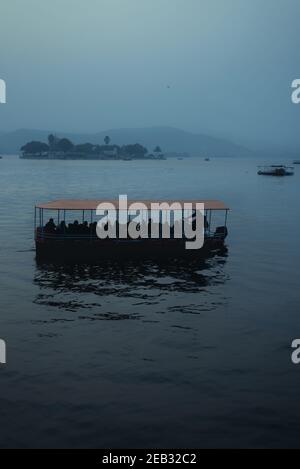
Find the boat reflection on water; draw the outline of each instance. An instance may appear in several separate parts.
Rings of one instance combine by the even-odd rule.
[[[191,311],[195,314],[199,312],[213,309],[224,300],[218,288],[214,288],[213,294],[207,295],[209,289],[224,284],[228,277],[224,270],[227,257],[227,248],[209,254],[204,258],[187,261],[181,258],[159,263],[155,261],[140,262],[136,261],[121,262],[113,261],[104,261],[100,264],[49,263],[37,261],[34,282],[39,288],[39,292],[34,300],[35,304],[42,305],[56,311],[79,312],[88,312],[88,315],[77,317],[68,314],[67,320],[75,320],[84,318],[104,320],[129,319],[139,319],[154,312],[166,312],[174,310],[184,312]],[[56,320],[63,320],[60,315]]]

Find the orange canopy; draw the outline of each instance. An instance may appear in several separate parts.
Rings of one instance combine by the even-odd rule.
[[[118,210],[119,200],[91,200],[69,199],[62,199],[38,204],[37,203],[36,208],[48,210],[96,210],[99,204],[104,202],[108,203],[112,203]],[[194,207],[196,203],[203,203],[205,210],[229,210],[229,207],[222,202],[217,200],[149,200],[128,200],[127,205],[138,202],[143,203],[150,209],[151,208],[151,204],[156,203],[160,204],[165,203],[171,204],[177,202],[181,203],[182,206],[185,203],[192,203]]]

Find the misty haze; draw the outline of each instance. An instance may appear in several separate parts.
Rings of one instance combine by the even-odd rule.
[[[0,33],[2,78],[7,82],[9,105],[0,107],[0,132],[29,128],[28,137],[37,135],[32,129],[63,134],[94,134],[111,129],[132,129],[132,134],[138,139],[144,128],[171,127],[217,139],[225,139],[233,144],[232,155],[236,153],[237,145],[257,154],[265,152],[281,155],[298,153],[300,149],[298,122],[300,110],[291,104],[291,82],[300,74],[296,54],[295,38],[298,32],[299,2],[295,0],[240,1],[204,0],[154,0],[150,2],[137,0],[90,0],[88,9],[81,0],[42,2],[28,0],[24,9],[21,0],[12,2],[4,0],[1,6],[2,24]],[[193,142],[193,136],[185,143],[185,134],[177,134],[181,141],[180,151],[200,152],[207,145]],[[14,137],[0,134],[0,152],[17,152],[17,145],[9,141]],[[170,141],[167,150],[172,151],[176,146],[167,131],[159,145]],[[24,145],[18,130],[15,140]],[[211,149],[219,154],[219,141]],[[152,130],[145,131],[145,143]],[[227,156],[231,149],[227,146],[224,152]]]

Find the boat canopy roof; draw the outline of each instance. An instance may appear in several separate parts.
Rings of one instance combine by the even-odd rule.
[[[98,200],[63,199],[59,200],[51,201],[44,203],[36,204],[36,208],[48,210],[96,210],[100,203],[112,203],[118,210],[119,200],[104,200],[106,199]],[[171,204],[177,202],[181,203],[183,205],[185,203],[192,203],[194,207],[196,203],[204,203],[205,210],[229,210],[228,206],[222,202],[217,200],[149,200],[141,200],[137,201],[128,199],[127,205],[137,202],[144,203],[149,210],[151,208],[151,204],[156,203],[162,204],[165,203]]]

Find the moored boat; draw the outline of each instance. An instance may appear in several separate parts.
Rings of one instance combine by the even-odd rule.
[[[290,166],[282,165],[267,165],[265,166],[259,166],[258,175],[280,176],[289,176],[294,174],[294,168]]]

